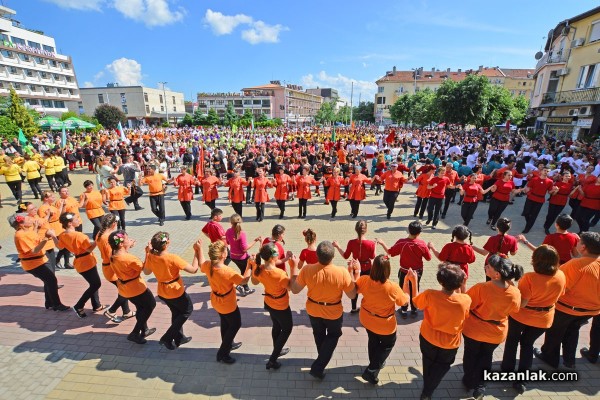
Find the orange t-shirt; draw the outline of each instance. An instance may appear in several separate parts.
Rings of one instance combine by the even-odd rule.
[[[394,282],[388,280],[384,283],[372,280],[370,277],[365,275],[360,277],[356,283],[358,293],[363,295],[359,316],[361,324],[368,330],[380,335],[390,335],[396,332],[397,324],[395,313],[395,305],[401,306],[405,304],[409,301],[409,296]]]
[[[463,334],[468,337],[477,341],[495,344],[501,344],[506,338],[508,327],[508,315],[519,310],[521,299],[521,295],[517,287],[511,284],[506,288],[502,288],[496,285],[493,281],[476,284],[466,292],[472,298],[471,309],[471,313],[466,319]],[[491,320],[499,322],[499,324],[483,321],[484,320]],[[479,318],[471,314],[476,314]]]
[[[413,302],[416,307],[424,311],[424,315],[420,330],[420,334],[430,343],[438,347],[446,349],[454,349],[459,347],[461,342],[461,333],[463,330],[464,322],[468,315],[471,304],[471,299],[467,294],[455,293],[449,295],[439,290],[428,289],[413,298]]]
[[[241,283],[244,279],[241,275],[231,268],[226,266],[225,267],[213,268],[213,272],[211,277],[210,271],[211,261],[205,261],[201,266],[201,271],[207,276],[211,289],[211,293],[210,297],[212,307],[220,314],[228,314],[234,312],[237,307],[237,301],[235,287]],[[215,292],[220,295],[218,297]]]
[[[20,229],[16,231],[14,239],[16,248],[18,252],[19,258],[21,261],[22,268],[26,271],[32,270],[42,265],[48,261],[48,260],[43,249],[37,253],[30,253],[41,241],[43,239],[33,230],[24,230]]]
[[[262,269],[258,276],[254,275],[252,276],[256,279],[265,287],[265,293],[276,297],[283,296],[283,297],[275,299],[273,297],[266,295],[264,297],[264,303],[275,310],[286,310],[289,306],[289,299],[288,286],[290,279],[284,270],[277,268],[270,270]]]
[[[102,271],[105,278],[110,282],[114,282],[118,279],[111,265],[112,250],[108,242],[109,233],[97,238],[96,243],[101,255],[102,261]]]
[[[74,198],[69,196],[65,199],[60,198],[54,203],[54,207],[55,207],[59,210],[59,214],[62,212],[67,212],[72,213],[80,217],[79,208],[79,202]],[[63,206],[64,203],[64,208]]]
[[[77,272],[80,273],[84,272],[96,267],[97,260],[93,252],[90,252],[86,255],[77,258],[78,255],[84,254],[91,244],[88,236],[80,232],[74,231],[72,232],[64,232],[58,236],[58,249],[66,249],[75,255],[73,265]]]
[[[40,238],[40,240],[43,240],[47,231],[51,228],[49,223],[46,219],[41,217],[37,214],[34,218],[34,220],[38,222],[38,234]],[[54,249],[54,243],[52,239],[50,239],[43,248],[42,251],[45,252]]]
[[[126,207],[124,199],[125,195],[130,193],[129,189],[125,187],[120,186],[116,186],[113,188],[105,189],[108,196],[109,202],[109,210],[124,210]]]
[[[118,292],[122,297],[131,298],[137,296],[145,292],[147,288],[145,281],[140,275],[143,268],[143,264],[141,260],[135,256],[127,253],[112,257],[111,265],[118,278],[117,282]]]
[[[379,178],[385,182],[385,190],[397,192],[402,189],[403,184],[408,180],[403,176],[402,172],[396,171],[395,173],[390,170],[388,170]]]
[[[221,185],[221,181],[218,177],[210,176],[203,179],[201,183],[203,190],[203,201],[208,202],[218,199],[218,185]]]
[[[149,184],[149,196],[155,196],[164,194],[163,187],[163,182],[169,180],[163,175],[158,173],[153,175],[144,177],[141,180],[141,184]]]
[[[86,214],[89,219],[97,218],[103,216],[105,213],[102,207],[103,203],[102,194],[98,191],[94,190],[90,192],[85,192],[80,195],[82,199],[87,195],[87,202],[85,206]]]
[[[434,175],[422,174],[415,179],[415,183],[417,183],[418,187],[416,191],[416,195],[421,198],[428,198],[430,194],[431,190],[426,187],[429,185],[429,182],[433,176]]]
[[[62,225],[59,221],[60,214],[58,209],[55,207],[44,202],[38,209],[38,216],[45,219],[49,222],[50,228],[54,230],[56,235],[58,235],[64,231]]]
[[[185,293],[185,288],[180,273],[188,264],[187,262],[177,255],[168,253],[159,255],[148,253],[146,259],[146,267],[150,269],[154,274],[158,282],[158,296],[162,298],[173,299],[181,297]]]
[[[528,299],[527,307],[545,307],[554,306],[557,300],[564,292],[566,283],[566,279],[564,273],[558,270],[554,276],[545,275],[534,272],[527,273],[519,280],[518,285],[522,299]],[[541,328],[549,328],[552,324],[555,312],[554,307],[547,311],[538,311],[523,307],[517,311],[510,314],[513,319],[526,325]]]
[[[347,269],[330,264],[325,266],[317,262],[317,264],[307,265],[302,268],[297,278],[297,282],[308,287],[307,297],[317,302],[332,303],[339,303],[334,305],[321,305],[307,299],[306,306],[306,311],[310,316],[333,320],[340,318],[343,312],[343,307],[341,302],[342,292],[352,290],[352,279]]]
[[[341,149],[337,151],[337,155],[339,164],[346,164],[347,160],[346,155],[346,151],[345,151]]]
[[[565,274],[566,280],[565,294],[560,297],[556,305],[556,309],[568,314],[578,316],[594,316],[600,314],[600,259],[588,257],[572,259],[559,268]],[[568,306],[591,310],[587,312],[575,311],[559,303],[563,303]]]

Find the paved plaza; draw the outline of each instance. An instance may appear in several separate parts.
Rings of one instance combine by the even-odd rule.
[[[238,361],[232,366],[214,361],[220,341],[218,314],[210,307],[210,290],[204,275],[184,276],[195,310],[183,330],[194,339],[174,352],[158,346],[159,337],[171,323],[168,308],[159,300],[148,325],[158,329],[144,346],[125,340],[135,321],[129,320],[115,324],[88,309],[88,318],[78,319],[72,311],[60,313],[44,310],[42,283],[22,270],[17,260],[12,230],[5,221],[16,205],[6,185],[0,184],[4,208],[0,209],[0,387],[0,399],[179,399],[205,397],[245,399],[285,398],[303,399],[396,398],[418,399],[422,389],[421,360],[418,338],[420,319],[398,320],[398,341],[380,376],[380,383],[377,387],[366,383],[359,377],[368,362],[367,335],[356,314],[350,314],[350,300],[343,298],[345,308],[343,334],[322,382],[316,381],[307,373],[316,351],[305,307],[306,291],[290,297],[295,327],[288,342],[291,352],[280,360],[283,365],[279,371],[267,371],[264,366],[272,349],[270,333],[271,322],[263,307],[262,289],[238,301],[242,316],[242,328],[235,339],[244,345],[232,354]],[[274,201],[268,203],[264,222],[254,222],[254,206],[245,206],[243,228],[250,238],[269,235],[273,224],[282,223],[286,227],[285,248],[298,254],[304,246],[302,230],[310,227],[316,230],[318,240],[337,240],[342,245],[355,236],[353,219],[349,217],[349,203],[340,202],[336,221],[329,220],[330,209],[321,197],[309,201],[307,220],[297,220],[297,201],[288,203],[287,218],[280,222]],[[167,220],[162,228],[151,213],[147,196],[139,200],[144,210],[127,212],[128,233],[139,242],[132,252],[141,258],[144,245],[156,231],[165,230],[171,234],[171,251],[192,262],[192,246],[209,215],[209,210],[200,200],[193,203],[193,220],[185,221],[173,187],[169,187],[166,200]],[[398,239],[406,236],[406,228],[412,217],[415,187],[407,184],[399,197],[392,220],[386,220],[382,198],[371,191],[361,205],[359,217],[369,220],[367,239],[382,238],[389,247]],[[530,383],[523,399],[567,399],[600,398],[600,364],[593,365],[578,357],[579,382]],[[461,385],[462,347],[454,365],[434,394],[435,398],[459,399],[471,396]],[[441,221],[437,230],[425,229],[422,239],[433,242],[438,250],[450,240],[451,227],[460,223],[460,208],[452,203],[446,219]],[[72,306],[87,285],[74,270],[58,270],[57,274],[63,303]],[[486,224],[487,204],[481,203],[471,226],[476,244],[482,246],[492,232]],[[520,214],[525,198],[518,198],[504,213],[513,220],[512,234],[520,233],[525,223]],[[510,383],[489,385],[486,398],[516,398]],[[435,279],[436,261],[426,262],[421,288],[439,288]],[[469,284],[484,281],[483,258],[477,254],[477,261],[471,266]],[[111,304],[116,296],[116,288],[104,280],[99,296],[104,304]],[[528,239],[537,245],[544,237],[541,225],[546,212],[545,206]],[[511,258],[531,272],[529,249],[521,245],[517,255]],[[223,226],[229,227],[228,217],[233,212],[222,189],[217,205],[224,210]],[[78,196],[87,173],[72,173],[71,195]],[[588,346],[589,328],[587,324],[581,329],[579,347]],[[494,367],[498,369],[503,350],[502,344],[495,352]],[[398,260],[396,256],[392,261],[392,278],[397,281]],[[149,288],[156,294],[156,279],[149,277]],[[84,232],[91,232],[91,225],[84,216]],[[345,261],[337,254],[334,263],[345,266]],[[534,359],[534,370],[542,366]]]

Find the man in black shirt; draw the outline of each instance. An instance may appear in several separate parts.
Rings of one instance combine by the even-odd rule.
[[[246,181],[250,178],[255,178],[256,176],[257,163],[255,162],[253,153],[248,153],[247,159],[244,162],[242,167],[243,171],[244,169]],[[252,204],[253,202],[252,189],[250,185],[248,185],[246,191],[246,204]]]

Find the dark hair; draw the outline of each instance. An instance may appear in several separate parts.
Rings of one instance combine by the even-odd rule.
[[[363,238],[361,237],[364,236],[367,230],[367,221],[363,220],[360,220],[356,222],[355,227],[355,231],[359,237],[359,238]]]
[[[109,227],[117,221],[117,217],[113,214],[109,213],[102,216],[101,221],[101,227],[95,239],[96,240],[98,240],[105,232]]]
[[[311,228],[307,229],[302,232],[306,242],[309,244],[311,244],[315,242],[317,237],[316,238],[316,234]]]
[[[59,221],[64,229],[66,229],[68,226],[70,222],[72,222],[75,215],[74,213],[66,212],[64,213],[62,213],[59,218]]]
[[[532,259],[531,263],[533,267],[535,272],[544,275],[554,276],[559,266],[560,262],[558,253],[554,247],[548,245],[542,244],[533,251],[532,255]]]
[[[83,187],[86,188],[91,185],[93,185],[93,182],[90,180],[85,180],[83,184]]]
[[[213,209],[212,209],[210,217],[211,219],[215,218],[215,217],[223,214],[223,211],[219,208],[215,208]]]
[[[108,242],[112,250],[113,256],[116,251],[120,249],[119,248],[122,242],[125,235],[127,235],[125,231],[123,230],[116,230],[109,235]]]
[[[335,249],[330,241],[322,241],[317,247],[316,252],[319,264],[326,265],[330,264],[334,257],[335,253]]]
[[[500,233],[501,237],[499,242],[498,245],[497,252],[501,252],[501,251],[505,237],[506,231],[507,233],[511,226],[511,220],[505,217],[500,217],[496,223],[496,227]]]
[[[448,291],[454,291],[461,288],[466,278],[466,274],[459,266],[454,264],[443,263],[439,265],[437,275],[437,280],[444,289]]]
[[[154,254],[160,254],[161,252],[165,250],[167,243],[169,239],[169,235],[168,232],[160,231],[153,235],[150,242],[151,248],[151,252]]]
[[[271,234],[272,238],[276,238],[283,234],[285,232],[285,228],[284,226],[280,224],[276,224],[272,229],[272,230]],[[285,243],[282,239],[282,243],[284,243],[285,245]]]
[[[16,211],[16,213],[22,213],[26,212],[28,206],[32,204],[32,202],[23,202],[21,203],[20,203]]]
[[[500,274],[500,279],[503,281],[507,281],[513,279],[518,280],[522,277],[524,273],[524,269],[519,265],[513,263],[512,261],[497,254],[493,254],[495,255],[490,256],[487,262],[487,264]]]
[[[573,220],[571,216],[568,214],[562,214],[557,217],[556,222],[555,222],[558,227],[563,230],[568,230],[572,225]]]
[[[468,238],[471,245],[472,245],[472,233],[466,226],[462,225],[458,225],[453,228],[452,233],[452,237],[451,241],[454,242],[455,238],[462,241],[466,240]]]
[[[391,268],[390,264],[389,257],[385,255],[377,255],[373,261],[373,264],[369,275],[371,279],[377,282],[384,283],[389,279]]]
[[[256,257],[256,261],[257,267],[254,272],[255,276],[257,276],[262,272],[261,264],[261,260],[268,260],[273,257],[278,256],[278,250],[275,244],[271,243],[267,243],[261,247]]]
[[[600,255],[600,233],[596,232],[584,232],[580,234],[580,238],[581,244],[585,245],[588,252],[595,255]]]
[[[413,236],[415,236],[419,235],[422,231],[422,224],[417,220],[415,220],[408,225],[408,233]]]

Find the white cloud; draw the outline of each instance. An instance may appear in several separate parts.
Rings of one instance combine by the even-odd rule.
[[[94,75],[93,80],[93,81],[97,81],[101,79],[103,76],[104,78],[104,71],[102,71],[98,72],[98,73]]]
[[[319,87],[323,88],[330,87],[338,90],[339,97],[342,98],[351,99],[352,83],[354,84],[354,104],[358,104],[358,99],[360,94],[361,101],[373,101],[373,99],[377,90],[377,86],[374,81],[370,81],[358,80],[350,78],[338,73],[336,76],[329,75],[324,71],[320,71],[317,75],[309,74],[302,77],[302,83],[305,88],[312,88]]]
[[[44,0],[47,2],[53,3],[63,8],[68,9],[82,10],[87,11],[91,10],[96,11],[100,11],[102,6],[107,0]]]
[[[274,25],[269,25],[261,21],[257,21],[253,23],[251,28],[243,31],[241,35],[242,39],[254,45],[262,42],[269,43],[275,43],[279,42],[279,36],[280,32],[289,30],[290,29],[280,24]]]
[[[106,65],[105,70],[112,74],[114,81],[124,86],[134,86],[142,84],[142,67],[136,60],[124,58],[116,59],[110,64]]]
[[[147,27],[162,26],[167,25],[182,20],[185,15],[185,10],[181,7],[176,10],[171,10],[169,4],[169,0],[114,0],[114,7],[125,16],[136,21],[143,22]]]
[[[93,82],[89,81],[85,81],[83,87],[86,88],[91,88],[96,86]]]
[[[210,26],[214,34],[218,36],[222,35],[231,34],[236,27],[241,24],[249,24],[253,22],[253,18],[243,14],[239,14],[231,16],[224,15],[224,14],[207,9],[204,19],[205,23]]]

